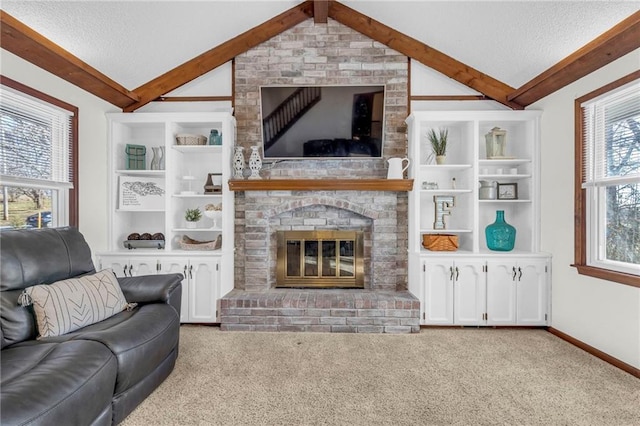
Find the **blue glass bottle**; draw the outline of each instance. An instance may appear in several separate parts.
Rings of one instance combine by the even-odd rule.
[[[210,132],[208,145],[221,145],[222,138],[217,129],[212,129]]]
[[[516,230],[513,226],[505,222],[504,217],[504,211],[498,210],[496,213],[496,221],[485,228],[486,241],[489,249],[495,251],[509,251],[513,250],[515,244]]]

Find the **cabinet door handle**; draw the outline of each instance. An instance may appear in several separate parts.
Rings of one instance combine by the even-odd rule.
[[[457,267],[455,267],[456,275],[455,280],[458,281],[459,273],[459,268]]]
[[[454,270],[453,267],[450,267],[450,280],[453,281],[454,274]]]
[[[511,269],[513,270],[512,280],[515,281],[517,273],[515,266]]]
[[[134,276],[132,274],[133,266],[131,265],[129,265],[129,275],[130,277]]]
[[[522,271],[520,267],[518,267],[519,276],[518,277],[518,281],[520,281],[522,276]]]
[[[123,269],[123,274],[126,278],[127,274],[127,266],[125,265]]]
[[[184,266],[183,274],[185,279],[188,278],[187,271],[187,265]]]
[[[193,277],[192,273],[193,267],[193,265],[190,265],[189,270],[189,279],[192,279]]]

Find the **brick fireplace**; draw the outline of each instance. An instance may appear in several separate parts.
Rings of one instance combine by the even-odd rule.
[[[418,332],[419,303],[407,290],[407,192],[367,190],[297,190],[236,191],[236,249],[234,290],[221,300],[221,328],[229,330],[290,330],[377,332]],[[289,160],[266,164],[261,173],[264,179],[372,179],[386,177],[387,158],[407,155],[405,121],[408,111],[408,59],[403,55],[331,19],[327,24],[316,24],[310,19],[237,57],[235,61],[235,114],[237,122],[237,143],[247,149],[261,140],[260,85],[285,85],[384,84],[386,88],[383,159],[329,160]],[[364,232],[364,289],[276,289],[277,232],[283,230],[356,230]]]

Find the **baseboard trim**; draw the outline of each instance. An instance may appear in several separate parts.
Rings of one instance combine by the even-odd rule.
[[[640,379],[640,369],[626,363],[616,358],[569,335],[552,327],[548,327],[547,331],[575,346],[608,363]]]

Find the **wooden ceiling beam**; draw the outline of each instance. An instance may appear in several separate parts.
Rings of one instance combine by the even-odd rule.
[[[507,99],[508,94],[512,93],[515,89],[435,49],[421,42],[395,30],[338,2],[330,1],[329,6],[328,16],[333,19],[399,52],[481,93],[494,100],[514,109],[524,109],[521,105]]]
[[[329,0],[313,0],[314,5],[313,14],[314,19],[314,23],[326,24],[328,20],[328,6]]]
[[[143,106],[214,69],[250,49],[313,16],[313,1],[307,1],[290,9],[254,28],[243,33],[234,38],[215,47],[186,62],[139,87],[133,91],[140,96],[139,101],[124,108],[124,112],[131,112]]]
[[[632,51],[640,48],[640,11],[632,15],[589,43],[508,95],[508,100],[522,105],[527,106],[568,85]]]
[[[0,10],[0,47],[45,70],[77,86],[116,106],[123,108],[139,100],[138,96],[109,78],[48,39],[33,30],[4,11]]]

